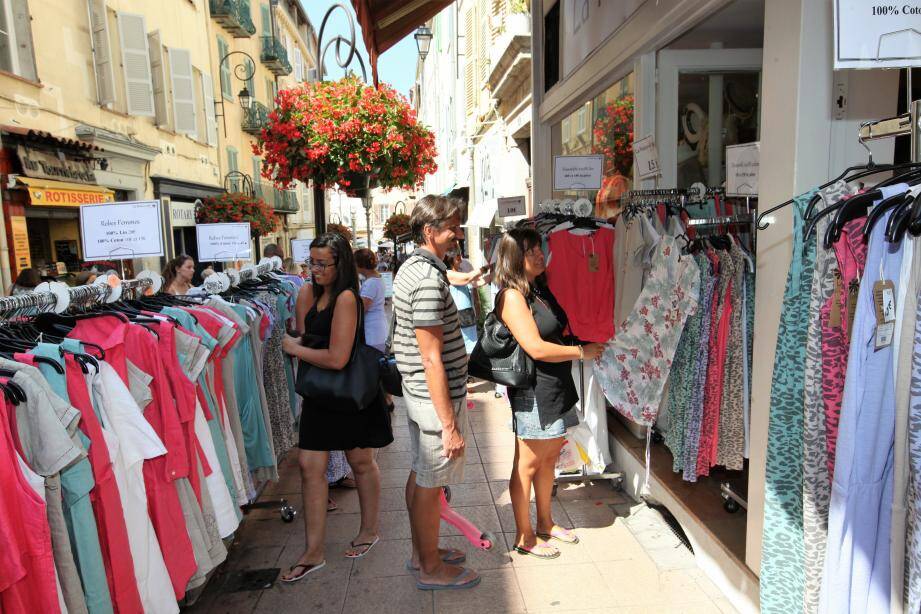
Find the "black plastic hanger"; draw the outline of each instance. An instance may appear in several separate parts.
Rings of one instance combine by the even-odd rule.
[[[908,193],[903,193],[888,198],[881,202],[870,211],[868,212],[866,221],[862,231],[865,241],[869,240],[873,228],[878,221],[883,218],[884,214],[895,207],[898,207],[911,202],[912,198]]]

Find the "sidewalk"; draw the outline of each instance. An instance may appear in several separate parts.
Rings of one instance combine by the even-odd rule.
[[[697,568],[689,551],[677,540],[656,512],[613,490],[608,482],[586,485],[561,485],[553,504],[555,521],[575,528],[581,539],[580,545],[560,545],[562,556],[549,562],[508,552],[514,541],[514,524],[508,489],[514,439],[509,427],[509,411],[505,399],[497,399],[482,386],[469,417],[474,437],[468,442],[465,484],[452,486],[452,506],[481,528],[498,536],[499,544],[490,552],[474,550],[453,526],[442,524],[443,545],[466,550],[469,564],[484,577],[477,588],[458,591],[419,591],[403,564],[410,554],[410,530],[402,492],[410,463],[405,409],[399,401],[394,416],[395,442],[377,456],[382,475],[381,540],[366,557],[354,561],[341,556],[358,529],[358,499],[355,490],[335,489],[330,491],[340,508],[328,516],[326,568],[295,584],[277,583],[266,591],[225,592],[222,588],[230,573],[243,570],[277,567],[287,569],[302,554],[304,542],[302,517],[289,524],[282,522],[276,509],[251,512],[239,533],[228,559],[197,604],[185,611],[197,613],[252,613],[280,614],[289,612],[402,614],[590,612],[595,613],[735,613],[731,605]],[[280,468],[281,481],[267,490],[264,497],[285,496],[300,510],[300,479],[292,453]]]

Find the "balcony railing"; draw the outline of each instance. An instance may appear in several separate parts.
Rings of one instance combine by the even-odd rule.
[[[257,135],[265,128],[268,122],[268,115],[269,111],[267,107],[258,101],[253,101],[250,109],[244,109],[244,113],[243,117],[242,126],[243,131],[250,134]]]
[[[210,9],[212,18],[221,25],[236,38],[248,38],[256,33],[256,28],[251,18],[249,10],[249,2],[245,0],[209,0]]]
[[[262,41],[261,60],[271,72],[278,76],[285,76],[291,74],[293,70],[288,58],[286,50],[282,44],[273,36],[263,36]]]
[[[254,187],[255,194],[263,199],[276,213],[289,214],[297,213],[299,209],[299,205],[295,191],[280,190],[271,185],[261,181],[256,181]]]

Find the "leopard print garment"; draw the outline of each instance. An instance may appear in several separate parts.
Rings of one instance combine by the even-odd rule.
[[[909,412],[909,454],[910,464],[907,521],[905,575],[905,600],[907,604],[907,612],[921,612],[921,296],[919,296],[919,303],[916,315],[914,338],[914,346],[912,355]],[[914,249],[918,250],[920,246],[916,244]]]
[[[744,436],[743,377],[744,362],[742,337],[743,333],[743,276],[746,264],[741,250],[737,244],[733,242],[729,253],[732,263],[732,272],[730,296],[731,300],[731,316],[723,378],[723,385],[719,421],[719,434],[716,463],[731,470],[742,470],[744,462],[743,454],[745,440]]]
[[[691,482],[697,482],[697,463],[703,415],[704,391],[706,384],[706,378],[709,362],[709,343],[712,320],[711,316],[718,276],[712,273],[711,262],[707,256],[703,256],[704,260],[700,269],[707,272],[707,284],[700,302],[699,311],[701,315],[700,337],[698,343],[699,353],[694,374],[691,400],[688,411],[688,422],[684,459],[683,480]]]
[[[668,411],[672,418],[671,426],[665,437],[665,444],[671,450],[673,457],[673,471],[681,473],[684,468],[684,452],[688,437],[691,399],[693,394],[700,344],[700,329],[704,311],[700,307],[688,317],[672,366],[669,386]],[[695,253],[694,258],[700,270],[700,287],[705,293],[710,275],[710,264],[706,257]],[[700,300],[703,306],[703,291]]]
[[[803,388],[809,301],[815,257],[815,242],[810,242],[805,252],[803,246],[803,215],[812,192],[795,198],[793,206],[794,229],[792,258],[788,275],[777,341],[772,381],[765,480],[765,498],[763,540],[760,580],[760,605],[762,614],[790,614],[803,610],[804,562],[802,488]]]
[[[826,429],[821,377],[822,341],[825,331],[822,327],[821,308],[825,303],[833,298],[838,272],[836,260],[833,251],[820,248],[817,252],[810,296],[804,381],[803,474],[803,523],[804,545],[804,614],[812,614],[818,610],[828,529],[828,516],[831,488],[828,475]],[[828,223],[828,217],[823,217],[817,225],[816,232],[809,240],[816,241],[816,237],[823,237]]]

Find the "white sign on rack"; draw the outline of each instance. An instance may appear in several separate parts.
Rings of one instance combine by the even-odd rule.
[[[391,298],[393,295],[393,283],[394,273],[387,271],[389,272],[381,272],[381,277],[385,285],[385,298]]]
[[[600,155],[572,156],[554,156],[554,172],[553,189],[557,191],[582,190],[600,190],[602,183],[604,156]]]
[[[310,252],[310,245],[313,241],[313,239],[291,239],[291,248],[292,258],[297,265],[305,263],[309,260]]]
[[[251,231],[249,221],[239,223],[224,223],[202,224],[196,225],[196,232],[198,251],[198,258],[200,262],[223,262],[239,260],[252,260]]]
[[[834,0],[834,69],[858,69],[893,68],[921,66],[921,1],[891,3],[891,4],[868,2],[864,0]]]
[[[638,171],[638,174],[641,179],[657,176],[661,174],[655,142],[653,134],[633,142],[634,163]]]
[[[160,200],[135,201],[80,205],[80,223],[83,257],[83,261],[120,260],[144,257],[164,256]]]
[[[758,197],[759,185],[760,142],[745,143],[726,147],[726,195],[734,197]]]
[[[498,209],[498,216],[502,217],[523,216],[527,214],[525,196],[517,196],[515,197],[501,197],[497,199]]]

